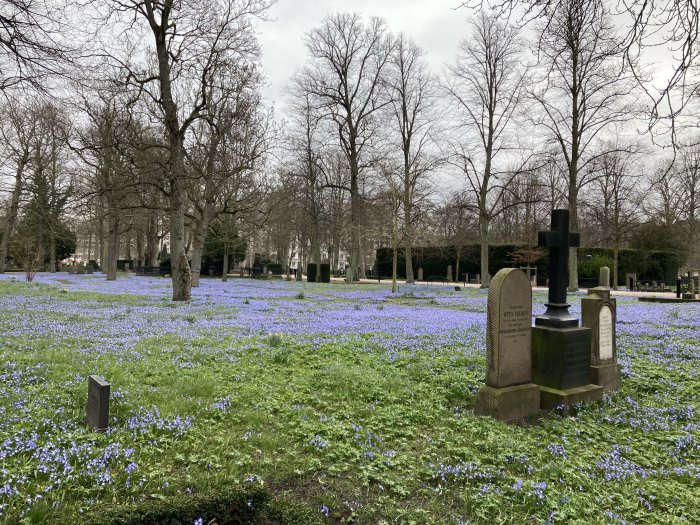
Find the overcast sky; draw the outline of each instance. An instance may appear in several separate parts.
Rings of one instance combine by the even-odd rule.
[[[385,18],[389,30],[394,33],[403,32],[414,39],[426,52],[426,59],[434,72],[440,72],[444,63],[452,61],[459,41],[466,35],[468,29],[467,22],[470,12],[463,8],[455,10],[460,0],[355,0],[351,2],[334,0],[280,0],[269,10],[269,17],[272,21],[259,24],[259,38],[262,50],[262,63],[269,85],[265,91],[265,96],[281,110],[283,105],[284,89],[293,73],[306,62],[306,50],[303,40],[306,33],[318,26],[326,15],[338,12],[358,12],[363,14],[366,21],[371,15]]]

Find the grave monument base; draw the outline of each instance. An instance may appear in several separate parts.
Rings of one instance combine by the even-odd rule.
[[[559,390],[565,390],[590,383],[590,367],[591,329],[584,327],[554,328],[547,326],[537,326],[539,318],[536,318],[532,333],[532,382],[539,385]]]
[[[601,400],[603,396],[603,387],[598,385],[589,384],[581,386],[575,387],[563,390],[540,386],[540,409],[550,410],[562,406],[566,407],[578,403],[584,403]]]
[[[616,391],[620,389],[621,381],[621,366],[617,363],[612,363],[595,366],[591,366],[591,382],[596,385],[600,385],[603,389],[603,393],[608,393]]]
[[[501,421],[512,421],[522,419],[538,413],[540,406],[540,387],[532,383],[499,388],[487,386],[482,386],[478,392],[475,404],[474,414],[480,416],[489,416]]]

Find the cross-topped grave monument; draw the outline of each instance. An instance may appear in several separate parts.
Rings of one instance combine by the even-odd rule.
[[[546,313],[535,317],[535,325],[532,330],[532,382],[540,386],[540,406],[546,410],[559,406],[601,399],[603,391],[601,386],[591,384],[591,328],[579,327],[579,320],[570,314],[566,296],[568,281],[568,266],[569,248],[579,246],[579,234],[569,232],[569,211],[563,209],[553,210],[550,231],[539,232],[538,245],[549,247],[550,267],[549,292]]]

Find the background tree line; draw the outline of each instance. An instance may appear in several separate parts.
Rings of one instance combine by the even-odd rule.
[[[175,300],[187,300],[200,275],[207,252],[217,252],[224,276],[236,261],[251,266],[254,252],[289,273],[294,260],[300,268],[326,263],[351,281],[368,276],[377,247],[390,246],[407,261],[406,280],[416,279],[411,253],[414,246],[460,247],[475,242],[481,243],[480,267],[484,287],[489,285],[488,246],[501,243],[535,244],[537,231],[547,228],[552,208],[570,209],[572,229],[581,231],[583,244],[591,247],[665,249],[679,252],[688,268],[698,268],[698,203],[700,150],[692,129],[693,98],[673,95],[694,86],[695,46],[676,57],[683,74],[675,74],[661,94],[651,90],[645,59],[647,45],[649,9],[662,9],[670,21],[683,12],[634,2],[627,7],[638,22],[621,29],[615,5],[600,1],[502,2],[474,10],[462,41],[443,71],[431,71],[419,46],[408,35],[393,33],[383,20],[354,13],[331,14],[305,36],[307,59],[289,82],[283,114],[275,114],[261,96],[264,80],[254,23],[271,7],[269,0],[165,1],[140,0],[132,2],[90,2],[81,6],[95,23],[81,29],[67,23],[73,4],[0,3],[4,19],[27,21],[5,31],[20,32],[24,39],[0,40],[2,103],[0,193],[0,272],[8,265],[55,271],[57,260],[75,251],[100,262],[107,279],[116,279],[119,258],[152,268],[168,258]],[[667,35],[667,44],[696,36],[698,20],[686,18]],[[578,287],[576,251],[571,251],[570,288]],[[672,146],[668,155],[655,148],[666,137]],[[71,35],[71,46],[56,44],[56,35]],[[646,127],[653,141],[635,132]]]

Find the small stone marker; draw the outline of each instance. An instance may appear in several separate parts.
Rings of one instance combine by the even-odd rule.
[[[76,272],[78,274],[82,275],[86,273],[86,267],[84,262],[79,262],[81,263],[77,263]]]
[[[599,286],[588,290],[588,296],[581,299],[582,324],[592,330],[591,349],[591,383],[602,386],[605,393],[619,390],[621,379],[621,368],[616,359],[616,300],[610,297],[610,269],[603,266],[600,270]]]
[[[108,428],[109,420],[109,408],[110,384],[101,377],[96,375],[89,375],[88,384],[87,422],[94,430],[104,430]]]
[[[447,273],[446,278],[447,282],[451,282],[453,281],[452,276],[452,267],[453,266],[449,265],[447,267]]]
[[[94,267],[92,263],[88,263],[86,273],[89,274],[93,274],[94,272]]]
[[[540,404],[540,388],[531,382],[531,344],[532,304],[531,285],[525,273],[518,269],[507,268],[499,271],[492,279],[488,294],[486,347],[487,355],[487,366],[486,385],[480,389],[477,395],[474,412],[477,415],[487,415],[503,421],[522,419],[538,412]]]

